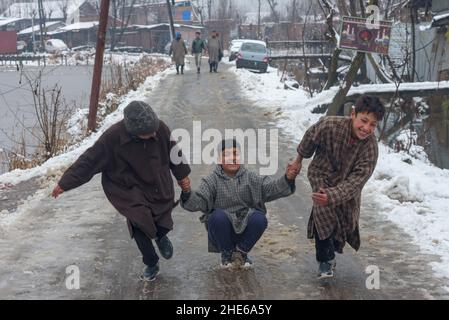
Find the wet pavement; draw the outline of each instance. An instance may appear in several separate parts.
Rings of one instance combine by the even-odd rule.
[[[316,266],[313,243],[306,238],[306,227],[311,206],[310,191],[304,169],[297,181],[297,190],[294,195],[268,204],[269,227],[252,252],[254,268],[247,270],[237,268],[229,270],[219,269],[219,254],[207,253],[207,236],[204,226],[198,219],[201,213],[190,213],[178,207],[173,212],[175,227],[169,235],[174,245],[175,254],[171,260],[160,260],[161,272],[155,282],[142,282],[138,278],[143,268],[140,255],[134,241],[130,239],[124,218],[115,211],[104,196],[98,176],[84,186],[64,194],[57,200],[49,198],[31,204],[13,224],[0,229],[0,298],[7,299],[274,299],[448,299],[449,293],[443,290],[444,281],[434,276],[429,263],[439,258],[422,254],[417,247],[411,244],[410,238],[382,216],[370,204],[371,195],[364,195],[361,222],[362,247],[357,253],[347,246],[344,255],[337,255],[336,279],[324,281],[316,280]],[[243,97],[236,76],[226,70],[232,67],[221,64],[218,74],[203,73],[199,75],[189,69],[184,76],[171,75],[163,79],[156,92],[148,92],[148,101],[171,128],[184,128],[191,132],[193,120],[201,121],[202,129],[213,128],[220,130],[236,128],[275,128],[275,121],[267,112]],[[289,158],[294,156],[296,145],[281,130],[279,138],[279,169],[277,174],[281,175]],[[66,266],[76,265],[80,272],[80,289],[70,290],[66,288]],[[365,271],[368,266],[376,266],[380,272],[380,289],[368,289],[366,283],[369,275]],[[200,180],[212,167],[207,165],[192,165],[191,181],[194,188]],[[53,183],[48,181],[40,187],[50,191]]]

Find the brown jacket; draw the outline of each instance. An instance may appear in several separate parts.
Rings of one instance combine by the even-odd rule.
[[[349,144],[352,128],[352,122],[350,118],[344,117],[324,117],[307,130],[297,150],[302,157],[309,158],[314,154],[315,155],[308,169],[308,177],[314,193],[318,191],[320,187],[326,189],[329,200],[329,206],[313,205],[308,227],[308,237],[313,239],[313,231],[316,230],[321,240],[334,236],[337,251],[341,253],[346,241],[357,251],[360,246],[359,223],[361,195],[362,189],[374,171],[378,156],[378,148],[377,141],[374,135],[364,140],[356,140],[354,144]]]
[[[170,229],[174,226],[171,214],[174,204],[174,187],[171,172],[178,181],[184,178],[190,173],[190,166],[182,163],[175,166],[170,160],[170,152],[173,147],[177,148],[176,143],[170,140],[170,131],[164,122],[160,121],[160,125],[155,138],[148,140],[133,139],[128,133],[122,120],[109,128],[98,140],[95,144],[80,156],[77,160],[64,174],[59,182],[60,187],[65,191],[73,189],[87,182],[97,173],[102,173],[102,186],[107,197],[112,204],[127,220],[131,235],[133,236],[131,224],[139,228],[150,238],[156,238],[157,225]]]
[[[185,63],[185,56],[187,53],[187,48],[185,43],[183,39],[178,40],[174,39],[171,45],[170,50],[170,55],[173,54],[172,58],[176,65],[184,65]]]

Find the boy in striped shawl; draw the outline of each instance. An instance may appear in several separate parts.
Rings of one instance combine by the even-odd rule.
[[[346,242],[357,251],[360,247],[359,224],[361,193],[364,186],[374,171],[378,156],[378,145],[374,133],[378,124],[383,118],[385,111],[384,107],[377,97],[362,96],[356,103],[350,117],[327,116],[322,118],[307,130],[297,149],[298,155],[293,164],[300,171],[302,159],[314,156],[308,168],[308,178],[313,190],[312,196],[313,206],[308,225],[308,238],[315,238],[316,256],[319,267],[318,274],[319,278],[333,277],[335,266],[335,252],[342,253]]]

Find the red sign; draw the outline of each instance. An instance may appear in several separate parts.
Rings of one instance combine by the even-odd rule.
[[[17,32],[15,31],[0,31],[0,54],[13,54],[17,53]]]
[[[387,55],[389,50],[392,23],[387,21],[379,21],[377,25],[372,24],[372,22],[364,18],[348,17],[343,17],[340,38],[339,48],[373,53],[377,53]]]

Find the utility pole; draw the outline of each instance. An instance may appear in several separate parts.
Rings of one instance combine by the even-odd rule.
[[[261,0],[258,0],[258,20],[257,35],[257,39],[259,39],[260,41],[261,35],[260,31],[261,25]]]
[[[35,32],[34,28],[35,22],[35,16],[36,14],[34,10],[33,9],[32,16],[32,47],[33,53],[37,52],[35,50]]]
[[[172,10],[170,2],[170,0],[166,0],[167,6],[168,14],[170,25],[170,32],[172,42],[175,37],[175,31],[173,17]],[[174,0],[172,0],[173,6],[174,4]]]
[[[109,13],[110,0],[101,0],[100,11],[100,18],[98,31],[97,38],[96,51],[92,84],[91,91],[89,111],[88,120],[88,131],[94,131],[96,127],[96,120],[99,98],[101,82],[101,78],[103,62],[103,58],[105,46],[106,33],[108,21]]]
[[[45,20],[45,16],[43,7],[42,0],[38,0],[38,11],[39,17],[40,35],[40,41],[41,51],[44,50],[44,38]]]

